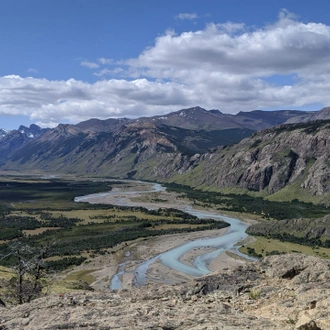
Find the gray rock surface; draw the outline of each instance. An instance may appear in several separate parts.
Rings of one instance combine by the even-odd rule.
[[[225,330],[254,329],[279,329],[283,330],[296,329],[305,330],[330,329],[330,261],[297,254],[267,257],[258,262],[250,263],[234,269],[229,269],[186,283],[174,286],[160,285],[152,285],[128,291],[61,294],[43,297],[24,305],[0,309],[0,330],[22,329],[28,330],[37,329],[159,329],[165,330],[184,329]]]
[[[215,186],[219,188],[238,187],[244,189],[260,192],[265,190],[269,194],[273,194],[290,185],[294,185],[295,195],[298,196],[300,192],[304,192],[308,195],[317,196],[323,196],[330,193],[330,121],[317,121],[315,122],[291,125],[283,125],[256,133],[251,137],[243,140],[235,146],[221,150],[202,159],[195,169],[182,182],[195,186]]]

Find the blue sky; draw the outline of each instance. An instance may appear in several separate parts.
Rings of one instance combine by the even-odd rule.
[[[54,126],[60,123],[75,123],[93,117],[102,118],[147,116],[166,113],[197,105],[210,109],[216,108],[225,113],[234,113],[256,109],[292,109],[317,110],[330,104],[330,2],[321,0],[310,1],[298,0],[285,1],[193,0],[188,1],[156,0],[0,0],[0,128],[15,129],[21,124],[37,123],[43,126]]]

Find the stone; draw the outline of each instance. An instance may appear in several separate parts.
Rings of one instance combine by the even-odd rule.
[[[95,329],[106,330],[110,329],[137,330],[147,329],[188,330],[215,329],[238,330],[246,329],[263,330],[321,330],[330,329],[330,261],[304,255],[288,254],[284,255],[268,257],[256,262],[248,263],[239,268],[229,269],[210,274],[192,281],[175,285],[155,284],[129,290],[119,290],[115,292],[73,292],[62,297],[58,295],[49,295],[18,306],[1,307],[1,329],[11,330],[22,329],[26,330],[85,329]],[[237,289],[249,286],[267,293],[267,299],[262,295],[255,300],[250,299],[248,290],[242,290],[237,296]],[[295,267],[303,270],[293,278],[283,276]],[[191,299],[185,300],[187,292]],[[320,276],[321,269],[325,274]]]
[[[310,321],[301,325],[296,328],[298,330],[320,330],[320,328],[318,328],[315,322],[316,321],[311,320]]]

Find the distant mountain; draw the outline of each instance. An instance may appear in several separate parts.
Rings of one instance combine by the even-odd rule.
[[[126,178],[130,177],[139,178],[149,175],[154,179],[159,175],[164,178],[177,169],[184,171],[190,166],[190,159],[205,152],[209,152],[220,145],[224,145],[236,143],[254,132],[248,129],[235,128],[224,130],[207,131],[203,130],[193,130],[156,123],[149,121],[130,120],[114,121],[98,121],[93,120],[75,125],[60,125],[26,144],[19,141],[19,148],[0,161],[1,169],[38,169],[82,174],[89,173]],[[3,145],[0,140],[0,152]],[[17,135],[22,134],[16,131]]]
[[[305,116],[308,112],[296,110],[287,110],[269,111],[255,110],[250,112],[239,112],[235,117],[235,121],[245,127],[250,128],[256,130],[260,130],[285,123],[287,123],[291,120],[298,117]],[[309,111],[308,114],[313,114]]]
[[[0,139],[6,136],[6,135],[10,132],[4,129],[1,129],[0,127]]]
[[[3,129],[0,129],[0,155],[3,160],[9,158],[14,153],[18,150],[23,147],[31,141],[36,139],[49,130],[49,128],[43,129],[33,123],[29,128],[21,125],[18,130],[7,131]]]
[[[49,130],[49,128],[42,128],[35,124],[31,124],[30,127],[28,127],[21,125],[18,129],[19,132],[27,137],[27,138],[32,139],[38,138],[40,136]]]
[[[37,138],[49,130],[49,128],[42,128],[35,124],[31,124],[30,127],[27,127],[23,125],[19,126],[18,130],[8,130],[0,128],[0,138],[3,138],[9,134],[11,134],[17,132],[21,133],[23,136],[29,139],[33,139]]]
[[[308,122],[318,120],[326,120],[330,119],[330,107],[325,107],[319,111],[309,112],[305,112],[296,116],[292,117],[285,122],[287,123],[295,123]]]
[[[234,128],[247,128],[255,131],[284,123],[288,120],[295,117],[304,115],[305,111],[293,110],[266,111],[256,110],[249,112],[240,112],[236,115],[224,114],[218,110],[211,110],[209,111],[197,106],[192,108],[184,109],[163,116],[145,117],[137,119],[140,121],[145,121],[172,126],[190,129],[199,129],[210,130]]]
[[[135,121],[127,118],[115,119],[110,118],[106,120],[102,120],[94,118],[79,123],[75,126],[83,131],[94,133],[101,132],[110,132],[121,127],[122,125],[128,123],[133,122]]]
[[[100,176],[165,181],[174,181],[201,188],[226,190],[235,188],[244,191],[253,191],[259,194],[278,196],[284,190],[309,196],[328,196],[330,190],[329,121],[319,121],[305,122],[306,118],[328,118],[330,114],[329,107],[317,112],[305,112],[293,110],[240,112],[236,115],[226,115],[218,110],[206,110],[199,107],[193,107],[162,116],[144,117],[136,119],[113,119],[101,120],[94,118],[75,125],[59,125],[53,129],[44,130],[35,125],[4,133],[0,141],[0,168],[4,170],[35,170],[71,173],[79,175],[89,174]],[[302,121],[297,124],[282,124],[293,120]],[[254,133],[259,127],[268,129]],[[283,125],[271,127],[278,124]]]
[[[184,109],[174,112],[170,113],[166,115],[150,117],[144,117],[137,120],[144,122],[152,122],[158,124],[162,124],[170,126],[196,130],[213,130],[235,128],[246,128],[245,126],[237,123],[236,122],[233,115],[224,115],[219,111],[208,111],[200,107],[191,107],[193,108]]]

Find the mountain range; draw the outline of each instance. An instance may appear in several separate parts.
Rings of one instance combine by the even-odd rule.
[[[101,120],[91,119],[75,125],[61,124],[52,129],[42,129],[36,125],[28,127],[21,126],[18,130],[8,131],[0,130],[0,170],[32,170],[104,177],[127,178],[162,181],[173,181],[204,189],[226,190],[235,188],[241,191],[251,191],[260,195],[283,196],[299,195],[303,199],[312,196],[323,199],[328,196],[330,188],[330,158],[328,149],[330,144],[330,107],[314,112],[292,110],[240,112],[236,115],[224,114],[218,110],[206,110],[199,107],[192,107],[161,116]]]

